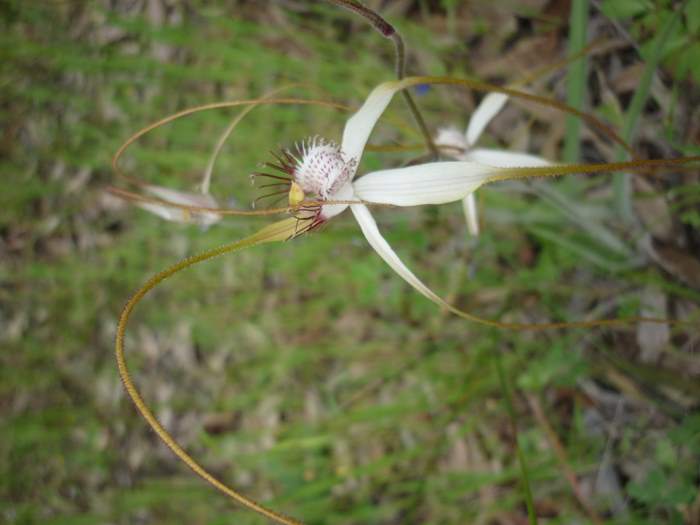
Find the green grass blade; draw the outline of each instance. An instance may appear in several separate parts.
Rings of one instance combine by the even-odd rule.
[[[679,18],[680,13],[676,12],[666,20],[666,22],[656,38],[649,58],[643,72],[639,83],[627,111],[623,131],[623,138],[627,143],[631,142],[636,125],[649,96],[654,73],[662,57],[662,53],[666,42],[672,34]],[[631,198],[631,179],[629,174],[619,173],[614,176],[614,190],[616,205],[619,213],[625,220],[630,221],[633,216]],[[619,145],[616,149],[617,160],[625,159],[625,153]]]
[[[538,521],[536,515],[532,493],[529,473],[525,456],[520,446],[517,430],[515,411],[513,406],[511,394],[503,368],[501,356],[499,352],[495,352],[495,363],[505,406],[507,411],[515,438],[516,451],[521,471],[521,481],[530,525],[537,525]]]
[[[586,46],[586,30],[588,22],[588,11],[589,7],[588,0],[573,0],[571,6],[569,44],[569,54],[575,54]],[[567,104],[577,109],[582,109],[585,94],[587,63],[586,59],[582,58],[571,65],[567,77]],[[572,116],[567,116],[565,137],[564,158],[566,162],[578,162],[580,154],[580,144],[581,120]]]

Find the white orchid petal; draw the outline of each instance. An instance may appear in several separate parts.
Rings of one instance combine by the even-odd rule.
[[[147,185],[143,188],[149,193],[160,199],[169,201],[176,204],[203,207],[217,207],[217,203],[211,195],[207,194],[184,192],[164,187],[152,185]]]
[[[345,201],[349,201],[354,199],[354,195],[353,188],[351,183],[347,183],[336,192],[328,197],[328,200]],[[324,220],[327,220],[343,212],[348,206],[348,204],[324,204],[321,209],[321,215]]]
[[[145,210],[165,220],[173,222],[186,222],[185,212],[183,210],[166,206],[160,204],[145,202],[137,202],[136,205]]]
[[[436,146],[441,149],[441,153],[446,156],[458,160],[464,160],[463,155],[469,146],[466,141],[464,134],[460,130],[453,126],[439,128],[434,140]]]
[[[427,286],[404,264],[379,231],[377,225],[368,208],[361,204],[352,204],[351,209],[362,231],[368,242],[381,258],[402,278],[421,294],[436,304],[458,316],[471,321],[492,326],[505,326],[497,322],[481,318],[458,308],[445,301]],[[514,327],[523,325],[510,325]]]
[[[478,212],[475,194],[472,192],[465,197],[462,202],[465,216],[469,233],[474,236],[479,236],[479,227]]]
[[[441,204],[461,200],[499,172],[499,169],[471,162],[448,161],[424,164],[402,168],[377,171],[366,174],[353,183],[356,196],[364,201],[402,206],[411,206],[433,204]]]
[[[503,107],[508,99],[508,95],[501,93],[488,93],[484,98],[472,115],[465,134],[467,143],[471,145],[475,144],[486,127],[490,122]]]
[[[198,212],[185,210],[156,203],[142,202],[137,204],[142,208],[162,218],[173,222],[188,223],[196,223],[207,226],[218,222],[222,217],[221,215],[213,212]],[[219,208],[218,203],[211,195],[207,194],[183,192],[159,186],[147,185],[143,189],[159,199],[179,205],[206,208]]]
[[[347,160],[354,160],[359,163],[365,146],[372,131],[377,121],[384,111],[390,102],[393,96],[398,90],[401,85],[397,82],[387,82],[381,84],[372,91],[360,109],[351,117],[347,120],[344,130],[342,140],[341,149]]]
[[[500,168],[529,167],[542,167],[552,165],[552,163],[545,159],[531,154],[495,149],[476,148],[468,152],[464,158],[470,161]]]
[[[371,246],[384,261],[400,276],[420,293],[429,299],[439,304],[443,305],[444,301],[431,290],[407,268],[379,231],[376,222],[367,207],[361,204],[353,204],[351,209],[364,235]]]

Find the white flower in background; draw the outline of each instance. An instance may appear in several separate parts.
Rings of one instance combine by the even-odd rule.
[[[485,96],[474,112],[467,126],[465,133],[461,133],[456,127],[441,128],[435,138],[435,142],[444,154],[455,159],[465,161],[473,161],[497,167],[535,167],[551,165],[548,161],[533,155],[496,149],[476,148],[475,146],[484,130],[495,116],[501,111],[509,97],[502,93],[491,93]],[[479,222],[475,195],[473,191],[463,199],[463,207],[469,231],[474,236],[479,235]]]
[[[193,223],[208,227],[221,220],[222,216],[212,211],[197,212],[182,208],[178,208],[155,202],[141,201],[135,201],[138,206],[162,218],[173,222],[184,223]],[[208,193],[195,193],[179,191],[155,185],[144,185],[143,189],[158,199],[179,205],[197,208],[219,208],[218,202]]]
[[[247,107],[230,123],[217,142],[203,174],[199,192],[186,192],[174,190],[165,187],[147,184],[142,186],[145,191],[165,203],[136,199],[135,201],[138,206],[167,220],[180,223],[194,223],[206,228],[218,222],[223,218],[222,214],[211,211],[197,211],[186,208],[219,208],[219,204],[210,193],[210,187],[215,163],[224,146],[226,141],[239,123],[257,105],[253,104]],[[291,86],[286,86],[272,91],[263,96],[262,100],[269,98]],[[168,206],[167,203],[177,204],[183,207]]]

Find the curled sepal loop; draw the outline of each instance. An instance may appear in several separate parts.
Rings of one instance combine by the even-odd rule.
[[[121,314],[117,327],[115,350],[119,373],[125,388],[139,412],[158,436],[173,452],[176,456],[205,481],[241,505],[282,525],[303,525],[299,521],[276,512],[239,493],[213,476],[184,450],[160,423],[144,401],[139,391],[131,378],[124,354],[124,340],[127,324],[131,314],[138,303],[145,295],[159,284],[176,273],[196,264],[222,255],[265,243],[283,241],[296,236],[301,226],[296,218],[288,218],[265,227],[251,236],[187,258],[151,277],[127,302]]]

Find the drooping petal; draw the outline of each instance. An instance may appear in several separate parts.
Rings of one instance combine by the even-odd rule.
[[[351,209],[367,241],[381,258],[401,277],[415,289],[424,296],[437,305],[464,319],[491,326],[503,328],[526,328],[530,325],[502,323],[482,318],[454,306],[443,299],[434,292],[417,277],[403,262],[381,234],[373,217],[367,207],[362,204],[352,204]],[[558,326],[554,323],[548,326]]]
[[[480,230],[479,225],[478,212],[475,194],[472,192],[465,197],[462,201],[463,205],[463,209],[465,216],[469,233],[474,236],[478,236]]]
[[[341,149],[347,161],[353,160],[358,164],[365,146],[372,131],[377,121],[388,105],[395,93],[399,90],[400,86],[399,82],[387,82],[379,85],[372,91],[362,106],[346,123],[342,138]]]
[[[476,148],[468,152],[464,158],[467,160],[482,164],[502,168],[525,167],[539,167],[552,165],[552,163],[545,159],[531,154],[496,149]]]
[[[388,265],[407,282],[423,295],[432,301],[441,305],[445,302],[431,290],[407,268],[379,231],[376,222],[367,207],[362,204],[352,204],[351,209],[361,229],[369,244]]]
[[[410,206],[447,203],[459,200],[465,197],[498,173],[500,169],[472,162],[447,161],[423,164],[409,167],[372,172],[363,176],[353,183],[356,196],[364,201],[401,206]]]
[[[162,218],[170,221],[184,223],[195,223],[207,226],[211,225],[217,222],[221,219],[221,215],[213,212],[198,212],[162,205],[157,203],[143,202],[137,202],[138,206],[157,215]],[[206,208],[219,208],[218,203],[211,195],[198,193],[183,192],[159,186],[147,185],[143,189],[159,199],[181,205],[188,206]]]
[[[467,143],[471,145],[475,144],[486,127],[490,122],[503,107],[508,99],[508,95],[496,92],[487,94],[472,115],[465,134]]]

